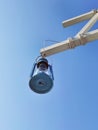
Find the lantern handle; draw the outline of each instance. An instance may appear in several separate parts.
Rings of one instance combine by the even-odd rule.
[[[37,61],[43,56],[39,55],[35,60],[36,64],[37,62]]]

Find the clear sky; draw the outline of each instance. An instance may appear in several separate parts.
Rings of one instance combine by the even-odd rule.
[[[39,55],[39,51],[43,46],[46,40],[52,40],[61,41],[65,40],[69,37],[74,36],[82,27],[86,22],[81,23],[76,25],[65,28],[62,27],[62,21],[67,19],[90,11],[94,9],[98,9],[98,0],[33,0],[1,0],[0,3],[0,68],[0,130],[98,130],[98,57],[98,45],[97,41],[92,42],[84,46],[77,47],[77,48],[56,54],[48,58],[51,63],[53,64],[54,76],[55,77],[53,89],[48,93],[43,95],[37,94],[30,90],[29,85],[28,87],[29,78],[34,60]],[[92,29],[98,29],[98,22]],[[49,42],[44,45],[52,45]]]

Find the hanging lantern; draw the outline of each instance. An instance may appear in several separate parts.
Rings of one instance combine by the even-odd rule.
[[[48,64],[48,60],[44,58],[41,58],[37,60],[34,64],[32,72],[30,82],[29,80],[29,85],[30,87],[34,92],[42,94],[45,93],[49,92],[53,86],[53,82],[54,78],[53,75],[52,66]]]

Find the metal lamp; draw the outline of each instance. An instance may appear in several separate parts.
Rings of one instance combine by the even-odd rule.
[[[40,58],[34,63],[32,71],[31,76],[29,83],[29,85],[31,89],[32,90],[37,93],[42,94],[49,92],[53,86],[53,79],[54,81],[52,66],[48,64],[48,60],[46,58],[42,58],[42,57]]]

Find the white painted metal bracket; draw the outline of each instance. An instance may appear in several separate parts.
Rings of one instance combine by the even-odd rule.
[[[43,48],[40,51],[40,53],[42,57],[46,57],[54,54],[57,53],[70,49],[71,49],[77,46],[82,45],[83,45],[94,40],[98,40],[98,29],[97,29],[93,31],[88,32],[98,19],[98,10],[95,10],[91,11],[87,13],[73,18],[65,21],[63,22],[62,23],[64,27],[66,27],[77,23],[85,20],[90,19],[88,23],[77,33],[75,37],[71,38],[68,39],[59,43],[57,43],[53,45]]]

